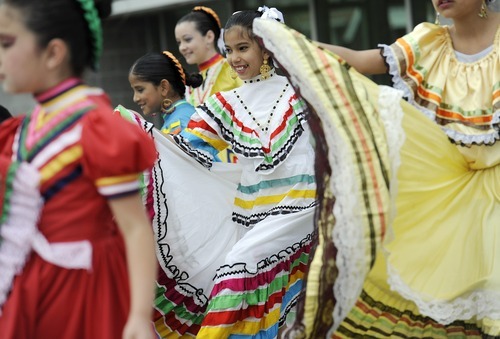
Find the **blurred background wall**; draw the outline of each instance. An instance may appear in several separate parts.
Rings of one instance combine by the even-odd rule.
[[[203,1],[161,0],[113,0],[113,15],[104,22],[104,50],[99,73],[90,72],[86,74],[86,79],[89,84],[101,87],[109,94],[114,106],[120,104],[133,109],[138,109],[132,100],[132,91],[128,82],[128,69],[137,58],[150,51],[169,50],[174,53],[189,71],[196,71],[192,67],[185,64],[177,49],[174,34],[176,21],[198,4],[210,7],[218,13],[223,24],[235,10],[256,9],[260,6],[277,7],[284,15],[286,24],[315,40],[341,45],[355,49],[376,48],[378,43],[391,43],[398,37],[408,32],[417,24],[424,21],[434,21],[435,14],[430,0],[249,0],[211,0]],[[0,104],[6,107],[15,115],[22,114],[30,111],[35,103],[30,95],[9,95],[0,90]],[[388,76],[378,76],[373,78],[376,82],[389,84]]]

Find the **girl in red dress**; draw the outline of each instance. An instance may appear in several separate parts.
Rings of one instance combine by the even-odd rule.
[[[96,67],[102,47],[101,17],[108,15],[111,7],[110,1],[76,0],[5,0],[0,7],[0,78],[7,93],[32,93],[38,104],[30,115],[8,119],[0,128],[0,283],[0,336],[4,339],[51,338],[152,338],[151,318],[156,268],[152,231],[138,192],[140,173],[153,165],[156,155],[154,144],[141,129],[114,114],[109,99],[101,89],[87,86],[81,79],[86,66]]]

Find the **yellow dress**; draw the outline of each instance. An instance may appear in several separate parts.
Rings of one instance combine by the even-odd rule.
[[[217,54],[207,61],[199,65],[199,70],[204,80],[203,84],[197,88],[186,87],[186,98],[189,103],[195,107],[196,107],[203,103],[213,94],[219,92],[228,91],[238,87],[241,85],[241,80],[238,78],[233,79],[230,75],[230,67],[225,58],[221,54]],[[234,154],[231,150],[227,149],[228,150],[221,151],[218,156],[224,162],[237,162],[236,158]]]
[[[395,45],[389,46],[404,60],[418,60],[414,69],[421,73],[402,78],[410,81],[401,84],[413,90],[403,91],[375,84],[334,55],[318,47],[299,33],[280,24],[258,20],[254,24],[254,31],[290,77],[291,81],[311,107],[310,124],[316,138],[316,168],[320,207],[316,224],[320,239],[307,279],[307,296],[302,304],[296,329],[308,338],[408,338],[475,338],[500,336],[500,148],[499,134],[500,112],[499,32],[490,53],[472,65],[463,64],[454,59],[447,29],[423,24],[397,44],[408,42],[405,53]],[[431,63],[422,62],[421,56],[435,57]],[[414,106],[428,107],[425,115]],[[440,74],[433,78],[429,67]],[[400,60],[399,69],[409,68]],[[429,89],[427,96],[419,95]],[[409,103],[400,98],[407,96]]]

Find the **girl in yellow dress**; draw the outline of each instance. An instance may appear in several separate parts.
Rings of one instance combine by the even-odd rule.
[[[390,337],[439,338],[491,338],[500,336],[500,226],[500,70],[499,56],[500,40],[500,14],[492,10],[494,4],[481,1],[433,1],[436,10],[443,16],[454,20],[450,27],[424,23],[390,46],[381,46],[382,54],[377,50],[355,52],[340,47],[326,46],[342,57],[332,54],[290,29],[262,21],[254,23],[254,30],[315,112],[309,121],[315,134],[318,155],[316,167],[321,207],[317,220],[320,239],[308,277],[307,295],[299,328],[309,338],[386,338]],[[386,71],[386,65],[397,89],[376,85],[356,71],[378,73]]]
[[[197,65],[200,73],[204,79],[202,85],[196,88],[188,86],[186,92],[186,100],[195,107],[205,102],[211,95],[221,91],[226,91],[231,90],[241,85],[241,81],[235,74],[231,74],[231,69],[225,58],[218,50],[223,50],[222,30],[220,20],[217,14],[210,8],[203,6],[195,6],[192,11],[181,18],[177,23],[175,30],[175,36],[179,47],[179,51],[183,56],[188,64],[193,65]],[[218,155],[223,162],[235,162],[235,156],[229,149]]]

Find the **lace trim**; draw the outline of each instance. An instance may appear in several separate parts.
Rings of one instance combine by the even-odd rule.
[[[500,140],[500,133],[497,131],[488,134],[476,135],[464,134],[454,130],[442,127],[442,129],[446,134],[450,138],[457,144],[462,145],[470,145],[474,144],[479,145],[493,145],[496,141]]]
[[[400,152],[406,138],[402,125],[403,117],[404,113],[401,107],[401,102],[403,94],[402,92],[391,87],[385,86],[379,86],[380,90],[378,103],[379,105],[379,112],[382,119],[386,135],[390,162],[390,194],[391,200],[388,218],[388,224],[391,226],[396,214],[396,205],[395,201],[398,193],[397,176],[398,171],[401,164]],[[391,240],[393,236],[392,231],[392,227],[389,227],[386,236],[386,241]]]
[[[12,283],[16,275],[20,274],[32,249],[32,241],[37,233],[37,223],[43,202],[38,189],[39,177],[39,173],[30,165],[26,163],[21,163],[17,171],[13,184],[13,192],[11,198],[11,209],[6,222],[0,225],[0,272],[0,315],[1,313],[1,308],[5,302],[12,286]]]
[[[435,300],[425,301],[424,299],[431,299],[430,297],[426,297],[414,291],[402,280],[397,271],[388,262],[388,281],[392,289],[396,291],[405,298],[414,302],[422,314],[430,317],[442,324],[447,325],[457,320],[467,320],[475,317],[479,320],[485,318],[500,319],[500,293],[492,291],[481,290],[477,290],[464,297],[459,297],[452,300]]]
[[[343,141],[342,137],[328,119],[322,120],[329,149],[328,157],[332,166],[335,180],[331,180],[331,189],[334,195],[342,198],[337,200],[332,211],[336,219],[336,223],[333,232],[333,241],[338,251],[337,256],[338,276],[335,282],[334,291],[337,301],[333,312],[334,326],[330,329],[329,336],[334,332],[353,306],[362,290],[364,278],[367,274],[365,252],[365,245],[363,241],[362,222],[361,217],[354,212],[359,204],[353,192],[360,191],[352,174],[355,170],[351,164],[346,164],[345,159],[349,158],[348,151],[349,147]],[[300,89],[301,96],[307,100],[318,111],[328,112],[329,108],[325,106],[319,96],[321,91],[316,91],[307,80],[301,80],[300,75],[292,73],[288,75],[290,81],[295,87]],[[272,40],[266,40],[265,27],[260,28],[260,25],[254,25],[254,30],[257,35],[261,36],[267,49],[273,51],[280,51],[280,55],[296,55],[293,46],[285,43],[280,46],[275,45]],[[280,65],[285,69],[295,69],[297,59],[291,58],[281,58]]]
[[[382,54],[388,67],[388,72],[392,79],[393,84],[393,88],[403,91],[403,97],[408,100],[409,103],[416,107],[421,111],[428,117],[433,121],[436,121],[436,116],[435,112],[424,107],[419,106],[415,101],[413,92],[406,82],[402,78],[399,73],[398,64],[396,59],[391,50],[390,46],[383,44],[379,44],[378,47],[382,49]]]
[[[436,121],[436,113],[428,108],[418,105],[415,100],[413,91],[411,89],[401,76],[399,72],[398,63],[389,45],[379,44],[378,47],[382,49],[382,54],[388,67],[388,72],[392,79],[393,87],[403,92],[403,97],[408,100],[409,103],[416,107],[434,122]],[[500,129],[498,126],[500,123],[500,111],[496,111],[493,116],[490,128],[497,131],[492,133],[477,135],[466,134],[441,126],[440,127],[454,143],[464,145],[470,145],[475,144],[480,145],[484,144],[489,145],[493,144],[498,140],[500,140]]]
[[[352,193],[360,190],[354,177],[355,170],[350,162],[344,160],[349,159],[348,146],[336,130],[325,124],[326,131],[325,136],[329,146],[328,156],[335,179],[331,181],[331,191],[337,198],[333,210],[336,221],[332,236],[334,244],[338,251],[336,261],[339,273],[334,285],[334,294],[337,300],[333,313],[334,325],[330,330],[329,337],[347,315],[361,292],[364,278],[368,274],[365,263],[365,245],[363,241],[362,222],[361,216],[355,212],[360,203]]]
[[[318,202],[313,199],[308,199],[314,201],[304,206],[277,206],[273,208],[262,213],[254,213],[250,215],[244,215],[240,213],[232,212],[232,220],[237,224],[239,224],[246,228],[252,228],[258,223],[270,216],[277,215],[282,215],[301,212],[307,209],[313,208],[317,206]]]
[[[446,134],[450,138],[456,143],[460,145],[470,145],[474,144],[481,145],[491,145],[500,140],[500,110],[497,110],[493,115],[492,121],[490,126],[493,131],[487,134],[473,135],[469,134],[465,134],[455,130],[444,127],[441,128]]]
[[[287,263],[291,263],[303,254],[309,255],[314,235],[314,233],[309,233],[303,238],[290,245],[276,253],[272,254],[256,263],[256,267],[248,267],[252,265],[245,263],[234,263],[221,265],[217,270],[215,276],[214,275],[215,286],[211,293],[213,293],[217,290],[219,285],[229,279],[236,278],[251,278],[260,275],[267,275],[271,269],[275,268],[281,272],[286,272],[286,274],[291,275],[293,271],[289,271],[280,264]],[[266,282],[259,282],[259,286],[264,286]]]

